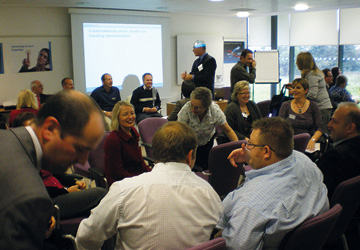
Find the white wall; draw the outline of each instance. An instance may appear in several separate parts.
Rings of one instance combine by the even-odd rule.
[[[5,101],[11,101],[15,102],[19,91],[23,89],[29,89],[30,82],[36,79],[42,81],[44,85],[44,93],[54,93],[62,89],[60,82],[63,77],[72,75],[70,24],[70,19],[66,8],[32,8],[10,7],[2,7],[0,10],[0,43],[17,40],[18,41],[26,41],[30,39],[48,40],[52,40],[52,46],[55,48],[52,52],[54,58],[53,63],[54,70],[50,72],[14,73],[6,72],[6,62],[4,62],[5,70],[5,74],[0,74],[0,105]],[[9,60],[12,58],[4,58]]]
[[[9,74],[0,75],[0,103],[11,100],[15,101],[19,91],[25,88],[29,88],[29,83],[33,80],[37,79],[43,82],[45,87],[44,93],[52,94],[62,89],[60,82],[63,77],[68,76],[72,77],[71,34],[70,16],[67,8],[25,8],[2,7],[0,10],[0,31],[1,29],[0,44],[3,38],[9,39],[18,38],[22,39],[38,37],[50,38],[56,43],[52,45],[53,51],[53,60],[54,68],[53,72],[46,72],[19,74]],[[170,21],[171,42],[170,46],[171,70],[171,89],[172,96],[162,99],[164,112],[165,110],[166,102],[174,101],[180,98],[180,86],[176,84],[177,79],[176,72],[176,35],[209,35],[222,36],[226,39],[236,39],[245,40],[246,36],[246,24],[245,19],[240,19],[236,17],[224,17],[204,15],[198,15],[179,13],[169,13]],[[84,83],[75,82],[75,85]],[[190,48],[189,53],[193,53]]]

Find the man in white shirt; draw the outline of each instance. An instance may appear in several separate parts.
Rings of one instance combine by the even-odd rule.
[[[219,196],[208,183],[194,174],[191,170],[195,161],[197,142],[197,136],[189,126],[180,122],[168,122],[155,133],[152,143],[154,159],[157,163],[151,172],[113,183],[108,193],[97,207],[93,209],[90,217],[82,221],[77,232],[76,242],[78,249],[100,249],[105,240],[117,235],[116,249],[185,249],[209,240],[211,233],[218,221],[223,209]]]

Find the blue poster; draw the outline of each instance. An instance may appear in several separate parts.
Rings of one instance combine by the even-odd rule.
[[[237,63],[240,59],[240,55],[242,51],[243,51],[245,46],[245,42],[239,42],[229,41],[225,41],[224,44],[224,63]]]

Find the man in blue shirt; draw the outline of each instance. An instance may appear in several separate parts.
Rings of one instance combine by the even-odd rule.
[[[103,85],[93,90],[93,91],[90,96],[94,99],[103,111],[106,117],[110,118],[111,120],[111,113],[114,106],[117,102],[121,100],[120,92],[118,88],[112,86],[113,84],[112,76],[110,74],[106,73],[104,74],[103,74],[101,78],[102,82]]]
[[[329,206],[327,196],[327,190],[323,182],[323,175],[314,163],[305,155],[293,149],[293,131],[290,124],[283,119],[274,117],[261,119],[253,123],[253,131],[250,136],[250,140],[239,149],[233,151],[228,157],[232,165],[236,166],[235,162],[246,162],[254,169],[247,172],[245,182],[233,192],[229,193],[223,202],[225,211],[216,227],[221,230],[218,234],[225,238],[227,247],[231,249],[277,249],[285,235],[307,219],[318,215],[328,210]]]

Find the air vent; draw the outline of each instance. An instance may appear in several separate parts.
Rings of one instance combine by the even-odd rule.
[[[256,11],[256,9],[244,8],[238,8],[234,9],[230,9],[230,11],[239,12],[247,12]]]

